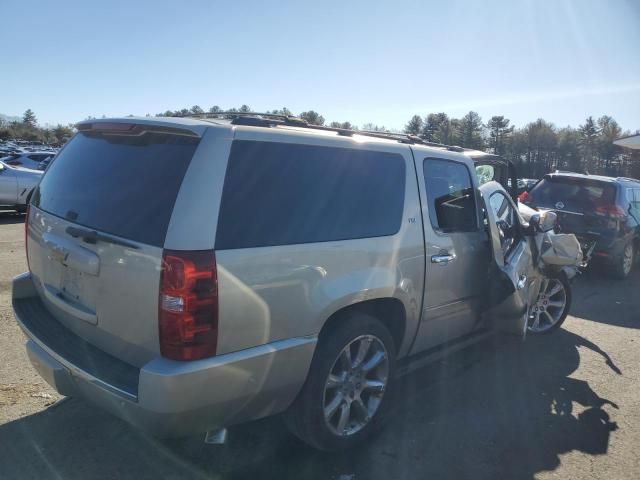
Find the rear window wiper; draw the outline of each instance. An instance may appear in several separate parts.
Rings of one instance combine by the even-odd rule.
[[[75,238],[82,238],[87,243],[94,244],[98,241],[109,243],[135,249],[139,249],[139,246],[133,243],[113,237],[113,236],[97,232],[98,231],[70,226],[65,229],[66,233]]]

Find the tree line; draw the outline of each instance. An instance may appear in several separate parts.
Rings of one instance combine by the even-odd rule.
[[[348,121],[343,122],[335,121],[327,123],[324,117],[316,111],[312,110],[304,111],[296,115],[286,107],[279,109],[269,110],[260,113],[279,115],[295,116],[304,120],[313,125],[326,125],[333,128],[340,128],[354,130],[358,130],[357,126]],[[190,108],[184,108],[180,110],[169,110],[155,115],[169,117],[175,116],[202,115],[206,113],[217,114],[224,112],[235,113],[249,113],[253,111],[248,105],[243,105],[238,108],[223,109],[216,105],[213,106],[206,111],[198,105],[195,105]],[[383,126],[379,126],[370,123],[363,125],[362,129],[366,130],[389,131]]]
[[[596,119],[588,117],[583,124],[575,128],[570,126],[560,128],[542,118],[516,129],[509,119],[499,115],[493,116],[485,123],[477,112],[471,111],[461,118],[450,117],[444,112],[411,116],[402,132],[417,136],[426,141],[486,151],[506,157],[516,163],[520,177],[529,178],[539,178],[549,172],[557,170],[568,170],[576,172],[640,178],[640,152],[613,145],[613,141],[631,133],[623,130],[612,117],[604,115]],[[248,105],[224,110],[217,105],[206,110],[197,105],[189,108],[161,113],[157,116],[182,116],[207,113],[234,112],[248,113],[252,111]],[[296,115],[311,124],[358,130],[357,126],[348,121],[343,122],[335,121],[327,123],[323,115],[313,110],[307,110]],[[365,131],[395,131],[367,122],[359,128]],[[294,115],[287,107],[265,112],[275,114]]]
[[[614,145],[613,141],[632,132],[624,131],[612,117],[605,115],[595,119],[591,116],[576,128],[570,126],[559,128],[544,119],[538,119],[520,128],[515,128],[505,116],[492,116],[485,124],[476,112],[471,111],[459,119],[451,118],[445,113],[430,113],[425,116],[415,115],[405,125],[404,132],[418,136],[427,141],[487,151],[510,159],[516,163],[520,177],[539,178],[549,172],[557,170],[567,170],[575,172],[640,178],[640,152],[627,149]]]
[[[578,127],[569,126],[560,128],[541,118],[517,129],[505,116],[493,116],[485,123],[478,113],[471,111],[461,118],[449,117],[445,112],[413,115],[405,125],[403,132],[419,137],[425,141],[482,150],[503,156],[515,162],[521,177],[536,178],[556,169],[595,174],[640,178],[640,151],[621,148],[613,144],[614,139],[628,135],[611,116],[604,115],[596,119],[590,116]],[[38,126],[35,113],[30,109],[24,112],[22,121],[0,121],[0,140],[19,139],[60,144],[65,142],[74,132],[73,125],[45,128]],[[183,116],[227,112],[249,113],[253,110],[247,105],[225,110],[216,105],[206,110],[197,105],[179,110],[168,110],[155,116]],[[314,125],[326,125],[331,127],[358,130],[358,126],[348,121],[335,121],[327,122],[324,116],[312,109],[294,115]],[[398,132],[372,123],[360,125],[360,130],[367,131]],[[293,112],[284,106],[264,113],[294,116]]]
[[[18,139],[51,144],[60,145],[64,143],[73,135],[74,131],[73,125],[66,125],[58,124],[57,126],[49,128],[40,127],[37,122],[37,118],[35,114],[31,109],[27,109],[24,113],[21,121],[7,121],[0,118],[0,140],[7,140]]]

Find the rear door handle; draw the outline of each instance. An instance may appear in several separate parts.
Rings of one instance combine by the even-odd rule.
[[[444,253],[446,254],[440,254],[431,256],[431,263],[433,263],[441,265],[447,265],[447,264],[455,259],[455,255],[448,253]]]

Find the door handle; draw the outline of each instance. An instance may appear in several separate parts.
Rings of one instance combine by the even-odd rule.
[[[433,263],[441,265],[447,265],[447,264],[455,259],[455,255],[454,254],[444,253],[445,254],[440,254],[431,256],[431,263]]]
[[[516,284],[518,290],[522,290],[525,287],[527,278],[526,275],[520,275],[520,276]]]

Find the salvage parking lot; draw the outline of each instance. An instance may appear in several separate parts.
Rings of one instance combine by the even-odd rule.
[[[576,279],[571,314],[561,330],[549,336],[529,337],[526,343],[491,339],[416,371],[400,379],[388,428],[367,447],[341,454],[326,454],[311,450],[288,435],[277,417],[230,429],[228,443],[223,446],[205,446],[199,438],[166,442],[155,441],[79,399],[63,400],[44,383],[29,364],[23,347],[24,338],[13,318],[10,305],[10,278],[26,269],[22,216],[0,211],[0,453],[0,478],[320,478],[386,479],[391,478],[471,478],[475,479],[514,478],[638,478],[640,474],[640,376],[638,365],[640,358],[640,271],[626,282],[611,281],[595,270]]]

